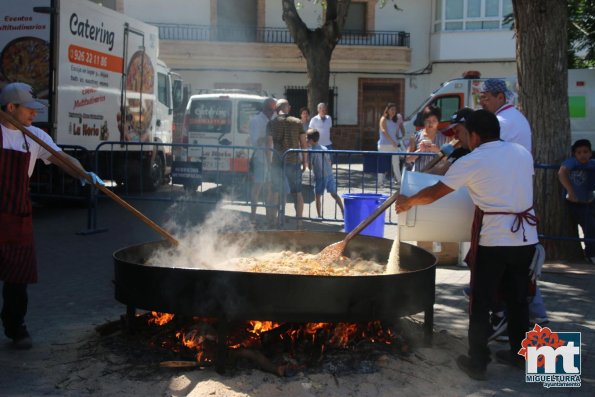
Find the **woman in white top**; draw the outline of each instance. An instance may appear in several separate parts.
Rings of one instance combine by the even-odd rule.
[[[403,138],[405,131],[403,124],[403,119],[401,115],[397,113],[397,108],[395,103],[388,103],[379,122],[379,139],[377,143],[378,152],[400,152],[405,150],[403,143]],[[391,168],[397,184],[401,183],[400,157],[395,155],[396,156],[391,156]],[[384,184],[384,173],[378,173],[378,184],[380,185]]]
[[[424,129],[417,131],[410,141],[408,151],[414,153],[433,153],[438,154],[442,145],[448,142],[448,138],[443,134],[438,131],[438,126],[441,116],[441,110],[437,107],[430,107],[423,112]],[[426,156],[408,155],[406,158],[407,163],[413,163],[413,171],[422,172],[435,156]]]

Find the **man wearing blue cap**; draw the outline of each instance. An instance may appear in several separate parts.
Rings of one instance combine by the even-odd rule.
[[[28,349],[32,347],[32,341],[24,322],[28,304],[27,285],[37,282],[37,272],[32,223],[32,207],[29,195],[29,179],[33,171],[37,159],[43,160],[46,164],[53,163],[58,165],[71,175],[78,178],[71,170],[61,164],[57,158],[21,131],[18,126],[8,121],[3,117],[0,128],[0,279],[4,282],[2,294],[3,303],[0,315],[4,328],[5,335],[13,341],[12,347],[19,349]],[[0,106],[2,110],[57,152],[62,151],[44,131],[31,125],[39,110],[44,109],[45,105],[37,100],[31,87],[24,83],[15,82],[6,85],[0,92]],[[60,157],[72,162],[76,167],[85,172],[80,163],[70,156],[60,152]],[[94,173],[88,173],[95,183],[103,183]]]
[[[531,129],[528,121],[522,113],[511,104],[513,93],[508,89],[504,80],[500,79],[489,79],[484,81],[480,89],[480,104],[483,109],[487,110],[496,115],[500,124],[501,134],[500,132],[501,140],[518,143],[524,147],[531,153]]]

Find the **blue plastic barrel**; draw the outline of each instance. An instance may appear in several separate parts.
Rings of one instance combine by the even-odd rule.
[[[354,194],[342,194],[344,202],[344,227],[346,234],[354,229],[365,219],[375,211],[377,207],[381,205],[388,197],[387,195],[377,194],[366,194],[368,193]],[[381,214],[359,234],[378,237],[383,237],[384,233],[385,213]]]

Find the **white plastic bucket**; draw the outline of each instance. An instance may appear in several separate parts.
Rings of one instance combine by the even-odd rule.
[[[450,242],[461,242],[470,241],[471,229],[474,211],[474,205],[466,188],[461,188],[428,205],[416,206],[398,215],[399,237],[401,241],[427,241]],[[402,178],[400,194],[411,196],[426,187],[431,186],[443,179],[441,176],[404,170]]]

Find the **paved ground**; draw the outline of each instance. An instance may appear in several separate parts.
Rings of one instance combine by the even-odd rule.
[[[35,208],[34,217],[39,263],[40,283],[30,287],[30,310],[26,321],[36,344],[31,351],[17,352],[10,349],[6,338],[0,346],[0,395],[10,396],[31,395],[62,395],[61,385],[44,380],[49,365],[57,371],[66,371],[76,358],[69,351],[74,342],[94,333],[95,326],[118,318],[126,309],[114,299],[112,252],[128,245],[160,239],[159,235],[111,201],[101,201],[99,205],[99,226],[108,228],[107,232],[83,236],[75,234],[86,229],[86,208],[68,205],[52,206],[42,205]],[[595,276],[595,266],[580,264],[556,264],[547,264],[540,286],[550,315],[550,326],[553,331],[580,331],[582,335],[582,387],[578,389],[544,389],[540,384],[525,384],[524,374],[499,364],[491,364],[488,371],[489,382],[477,383],[476,395],[595,395]],[[439,267],[437,272],[435,318],[435,332],[449,332],[461,344],[465,345],[467,327],[466,302],[462,294],[462,287],[468,283],[468,272],[464,267]],[[213,207],[209,205],[177,203],[173,209],[167,202],[132,201],[134,205],[161,226],[170,220],[192,223],[200,222]],[[306,228],[338,231],[342,225],[306,222]],[[247,211],[247,208],[234,207],[232,211]],[[385,235],[390,236],[394,231],[388,226]],[[494,345],[494,350],[505,347]]]

